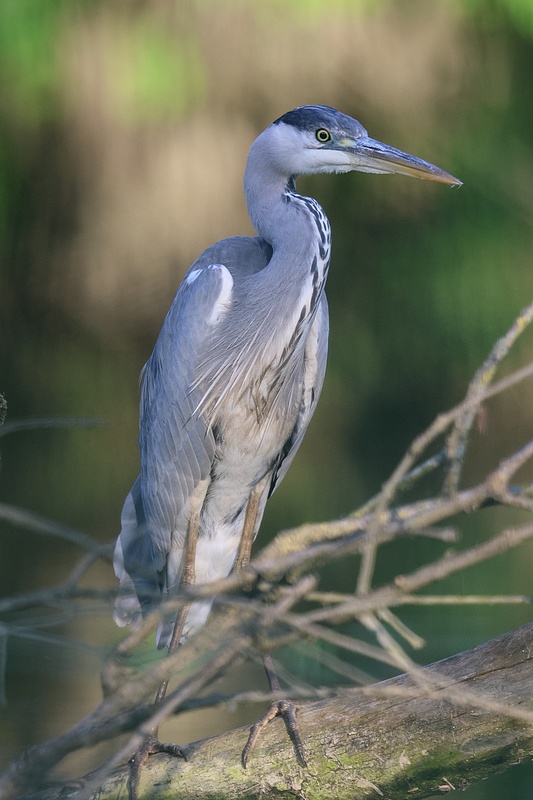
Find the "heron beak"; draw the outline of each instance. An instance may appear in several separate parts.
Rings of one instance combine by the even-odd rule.
[[[360,137],[354,140],[343,142],[344,149],[353,156],[353,169],[364,172],[381,173],[397,173],[425,180],[429,180],[454,186],[461,186],[462,182],[447,172],[432,164],[395,148],[368,137]]]

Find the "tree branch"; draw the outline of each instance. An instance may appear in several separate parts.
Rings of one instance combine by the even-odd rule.
[[[52,767],[72,752],[129,731],[129,738],[75,795],[77,800],[87,800],[100,785],[111,786],[109,772],[130,757],[145,732],[155,723],[199,701],[197,695],[233,665],[309,637],[332,645],[341,652],[361,654],[408,672],[410,676],[357,692],[340,689],[340,696],[301,709],[302,727],[312,759],[310,771],[297,769],[281,725],[270,725],[261,760],[255,758],[247,773],[240,770],[239,757],[246,735],[241,730],[191,747],[191,764],[154,759],[145,774],[163,798],[166,778],[154,777],[162,764],[172,784],[174,774],[179,775],[178,789],[172,787],[172,796],[192,798],[301,796],[365,798],[386,793],[389,798],[421,797],[478,778],[518,757],[533,735],[529,685],[523,690],[522,669],[531,677],[531,654],[522,654],[523,630],[489,644],[428,669],[420,669],[402,648],[395,635],[417,648],[423,641],[400,620],[395,609],[408,603],[532,602],[525,594],[502,597],[418,596],[414,593],[443,578],[521,545],[533,537],[531,522],[501,530],[482,544],[439,556],[384,585],[374,587],[374,562],[381,544],[406,536],[430,536],[447,543],[457,541],[456,516],[495,504],[525,511],[533,510],[533,488],[509,485],[518,469],[533,458],[533,441],[499,463],[477,486],[458,489],[458,479],[474,417],[482,402],[533,375],[533,363],[489,386],[497,366],[533,315],[533,304],[502,338],[472,382],[465,400],[438,418],[412,445],[379,494],[360,509],[343,519],[282,532],[243,569],[213,583],[192,586],[147,618],[118,645],[102,670],[103,701],[93,711],[61,735],[26,749],[0,776],[0,800],[12,800],[40,786]],[[1,503],[0,517],[43,534],[62,537],[86,552],[62,585],[1,601],[0,611],[8,617],[35,606],[53,606],[55,614],[78,614],[82,603],[109,599],[110,591],[88,589],[80,583],[96,559],[109,559],[111,551],[83,533]],[[161,615],[200,598],[214,598],[214,610],[207,627],[173,655],[142,671],[128,667],[128,659],[159,623]],[[401,506],[391,506],[398,493],[436,468],[451,465],[452,473],[440,494]],[[317,576],[311,573],[330,561],[353,559],[354,589],[345,593],[317,591]],[[332,669],[353,683],[367,683],[370,677],[336,655],[325,654]],[[374,645],[331,629],[333,625],[356,620],[374,634]],[[157,708],[149,703],[156,686],[171,673],[177,681],[174,689]],[[309,690],[288,679],[289,691],[294,698],[328,698],[331,690]],[[17,618],[0,629],[4,649],[8,636],[36,634]],[[441,437],[441,451],[421,462],[424,451]],[[50,617],[39,616],[38,626],[50,622]],[[202,761],[201,782],[194,762]],[[464,708],[475,708],[478,712],[465,714]]]
[[[143,775],[143,797],[179,800],[271,799],[335,797],[339,800],[416,799],[459,788],[531,757],[533,745],[533,623],[489,642],[420,670],[425,686],[424,690],[406,675],[300,707],[299,720],[309,756],[309,769],[297,766],[282,720],[270,723],[247,770],[240,768],[240,754],[248,732],[244,727],[188,746],[188,762],[162,755],[150,760]],[[122,767],[106,780],[93,797],[102,800],[115,800],[125,794],[127,770]],[[31,800],[63,800],[80,796],[69,787],[33,795]]]

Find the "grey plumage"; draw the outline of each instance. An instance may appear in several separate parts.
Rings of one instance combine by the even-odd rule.
[[[250,499],[255,491],[259,499],[252,530],[256,535],[267,498],[283,478],[303,438],[321,392],[326,364],[328,316],[324,287],[329,265],[331,236],[328,220],[316,200],[296,194],[295,177],[300,174],[350,171],[397,172],[451,184],[460,182],[437,167],[368,138],[365,129],[355,120],[327,106],[306,106],[289,112],[266,129],[252,145],[245,174],[245,192],[250,216],[259,236],[228,238],[207,249],[188,271],[171,306],[150,359],[143,370],[140,421],[141,473],[125,501],[114,566],[121,584],[114,617],[119,625],[136,624],[155,603],[179,590],[186,537],[195,513],[198,517],[194,580],[202,582],[228,575],[235,560]],[[189,635],[205,623],[211,605],[205,601],[192,604],[182,635]],[[167,644],[172,626],[169,620],[159,632],[159,646]]]

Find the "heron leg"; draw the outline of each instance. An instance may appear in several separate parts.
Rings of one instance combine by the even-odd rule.
[[[163,753],[186,759],[185,751],[178,745],[171,743],[163,743],[158,740],[157,733],[150,734],[134,754],[129,763],[129,779],[128,784],[129,800],[139,800],[139,791],[138,793],[141,772],[144,765],[150,756],[159,753]]]
[[[247,565],[250,560],[251,551],[260,520],[259,515],[262,497],[271,478],[270,472],[262,480],[257,483],[250,494],[245,516],[244,525],[234,566],[232,571],[237,571]]]
[[[186,753],[180,746],[172,743],[161,743],[158,738],[158,727],[157,724],[134,754],[129,763],[129,781],[128,786],[129,800],[138,800],[139,796],[138,790],[142,768],[152,754],[163,753],[186,759]],[[200,508],[191,515],[188,526],[184,556],[184,564],[180,586],[186,588],[194,584],[195,580],[195,562],[200,520]],[[178,611],[168,647],[167,655],[174,653],[179,645],[182,637],[185,623],[191,604],[187,603]],[[168,688],[169,680],[165,679],[159,686],[154,702],[156,706],[164,700]]]
[[[272,702],[267,710],[251,728],[249,736],[241,755],[242,766],[246,768],[250,756],[260,736],[271,720],[278,716],[282,716],[288,734],[293,745],[297,761],[303,767],[307,766],[306,756],[296,716],[296,704],[290,700],[284,699]],[[282,690],[270,654],[262,658],[264,665],[271,691],[276,692]]]
[[[271,720],[278,716],[283,718],[289,736],[292,741],[298,763],[302,766],[307,766],[305,752],[296,717],[296,705],[290,700],[284,699],[272,703],[267,710],[255,724],[251,727],[249,736],[241,756],[242,766],[246,767],[250,755],[262,732]],[[243,568],[249,561],[252,546],[258,526],[258,515],[260,510],[262,497],[270,478],[270,474],[255,486],[249,499],[238,552],[233,571]],[[271,691],[280,691],[281,687],[270,654],[263,657],[264,665]]]

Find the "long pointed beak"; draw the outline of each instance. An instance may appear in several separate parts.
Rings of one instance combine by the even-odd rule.
[[[377,173],[397,173],[425,180],[429,180],[455,186],[461,186],[462,182],[447,172],[432,164],[395,148],[368,137],[361,137],[346,143],[346,151],[353,155],[353,168],[359,171]]]

